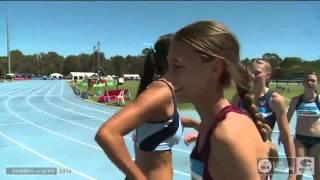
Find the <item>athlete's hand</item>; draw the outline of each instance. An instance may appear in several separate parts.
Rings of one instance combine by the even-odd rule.
[[[188,134],[184,137],[184,141],[186,145],[188,145],[193,142],[196,141],[196,140],[198,136],[198,132],[193,132]]]
[[[288,176],[288,180],[296,180],[296,175],[294,174],[289,174]]]

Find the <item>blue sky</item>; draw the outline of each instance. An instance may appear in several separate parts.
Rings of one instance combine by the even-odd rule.
[[[320,59],[320,2],[303,2],[293,1],[275,2],[269,1],[261,2],[247,1],[237,1],[233,2],[227,1],[216,2],[180,1],[171,2],[167,1],[152,2],[142,1],[133,2],[123,1],[119,2],[103,1],[95,1],[91,2],[79,1],[28,2],[22,1],[14,2],[0,2],[0,56],[6,56],[5,3],[8,8],[11,50],[19,49],[25,54],[31,54],[42,52],[54,51],[63,56],[85,53],[91,53],[95,44],[100,41],[101,50],[108,57],[116,55],[139,55],[143,48],[151,46],[160,35],[176,31],[183,26],[198,20],[216,20],[223,23],[235,33],[241,43],[241,57],[260,57],[267,52],[274,52],[282,57],[296,56],[308,60]]]

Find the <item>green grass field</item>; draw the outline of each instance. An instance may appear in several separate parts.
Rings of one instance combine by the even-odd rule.
[[[286,100],[287,105],[289,104],[289,100],[293,98],[295,96],[299,95],[304,92],[303,91],[303,86],[301,85],[296,84],[292,83],[286,84],[280,84],[279,82],[279,86],[283,87],[284,90],[282,90],[276,89],[276,84],[271,84],[270,87],[273,90],[278,92],[285,97],[286,97],[287,101]],[[130,91],[132,98],[131,100],[126,101],[126,104],[130,104],[136,95],[138,86],[139,86],[139,81],[125,81],[124,85],[119,85],[118,89],[127,89]],[[109,87],[103,88],[105,87],[102,87],[98,88],[92,88],[92,90],[88,92],[95,95],[99,90],[102,94],[105,90],[113,90],[117,88],[115,87]],[[225,96],[230,100],[235,93],[235,88],[229,87],[231,88],[226,89],[225,92]],[[184,110],[189,109],[193,109],[193,105],[186,103],[184,104],[179,104],[179,108]],[[84,91],[88,91],[86,87],[80,87],[79,83],[75,84],[70,82],[71,86],[75,86],[79,88],[81,92]],[[98,96],[96,95],[94,96],[89,96],[89,101],[97,102]],[[116,106],[115,104],[107,104],[109,105]]]

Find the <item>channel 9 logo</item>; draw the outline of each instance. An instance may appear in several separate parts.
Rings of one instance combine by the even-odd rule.
[[[278,159],[278,163],[276,165],[271,162],[272,159],[264,158],[259,158],[257,161],[257,168],[258,174],[288,174],[290,169],[290,173],[292,174],[303,175],[314,175],[315,171],[315,161],[313,157],[298,157],[296,158],[290,158],[290,159],[295,161],[296,163],[296,169],[289,168],[287,161],[287,158],[280,158]]]
[[[300,175],[307,174],[314,175],[315,167],[315,161],[313,157],[297,157],[296,160],[297,174]]]
[[[270,160],[266,158],[262,159],[258,159],[257,164],[257,169],[259,174],[270,174],[272,172],[273,168],[273,166]]]

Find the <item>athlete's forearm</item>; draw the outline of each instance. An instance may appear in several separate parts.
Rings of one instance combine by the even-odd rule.
[[[182,123],[184,127],[193,128],[197,130],[199,130],[200,125],[200,121],[195,120],[191,118],[186,117],[182,117],[181,120]]]
[[[290,169],[288,170],[295,170],[296,164],[295,165],[296,160],[295,162],[296,155],[294,143],[293,137],[292,139],[291,135],[284,135],[284,137],[283,142],[286,155],[288,164]]]

